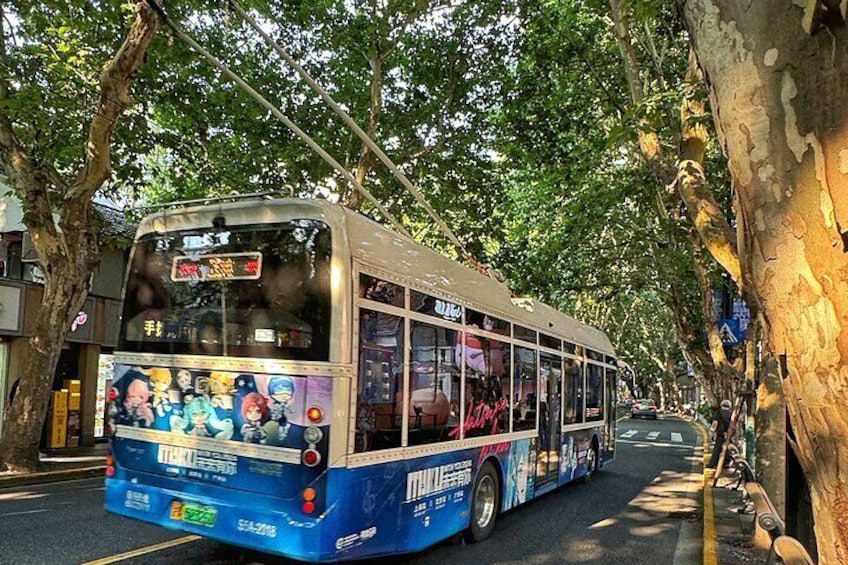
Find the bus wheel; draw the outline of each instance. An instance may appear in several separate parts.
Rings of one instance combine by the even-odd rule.
[[[466,539],[470,542],[477,542],[487,539],[494,527],[498,510],[500,494],[500,488],[498,476],[492,463],[487,461],[482,467],[477,476],[472,492],[470,526],[466,533]]]
[[[597,470],[598,466],[598,450],[596,444],[593,442],[592,446],[587,454],[587,469],[586,473],[583,477],[583,482],[589,482]]]

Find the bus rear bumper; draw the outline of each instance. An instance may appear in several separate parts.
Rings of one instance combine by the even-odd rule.
[[[124,516],[159,525],[169,529],[188,532],[229,544],[236,545],[300,560],[322,562],[333,561],[337,554],[323,549],[321,531],[322,516],[312,518],[282,510],[271,509],[249,500],[250,494],[241,492],[238,503],[196,494],[112,478],[106,480],[105,505],[107,511]]]

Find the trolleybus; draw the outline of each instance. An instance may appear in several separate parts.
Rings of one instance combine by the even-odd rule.
[[[279,199],[232,202],[159,212],[141,221],[131,254],[108,418],[112,449],[107,468],[105,508],[116,514],[295,559],[326,562],[416,551],[464,530],[470,540],[482,540],[492,532],[497,515],[574,480],[589,477],[614,459],[616,355],[605,334],[534,300],[514,298],[501,283],[438,254],[346,208],[319,200]]]

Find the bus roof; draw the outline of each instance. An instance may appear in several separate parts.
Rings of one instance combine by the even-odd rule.
[[[578,321],[535,299],[514,297],[505,285],[494,279],[444,256],[375,222],[350,209],[342,208],[346,218],[352,255],[364,264],[395,276],[415,285],[420,289],[468,303],[467,297],[473,297],[473,303],[492,313],[552,335],[558,335],[573,343],[585,346],[608,355],[615,355],[613,345],[602,331]]]
[[[614,349],[608,337],[598,329],[580,322],[535,299],[514,297],[504,284],[442,255],[348,208],[320,199],[274,199],[270,200],[245,200],[161,211],[143,218],[137,233],[136,240],[150,232],[162,233],[210,225],[214,216],[225,215],[228,225],[272,223],[303,217],[322,219],[332,227],[345,229],[351,256],[364,265],[421,290],[453,299],[466,305],[475,305],[493,314],[614,357]]]

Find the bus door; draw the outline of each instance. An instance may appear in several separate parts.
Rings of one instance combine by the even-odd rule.
[[[615,443],[616,417],[617,397],[617,371],[608,367],[606,370],[606,410],[604,444],[604,453],[603,457],[605,461],[613,459],[614,455]]]
[[[536,483],[538,488],[549,483],[556,484],[559,462],[559,451],[561,420],[560,408],[561,404],[561,359],[547,354],[541,354],[539,380],[539,430]]]

